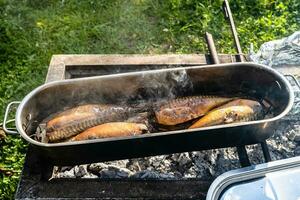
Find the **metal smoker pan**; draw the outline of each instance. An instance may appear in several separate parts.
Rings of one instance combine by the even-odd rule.
[[[235,146],[259,143],[270,137],[276,129],[276,122],[288,113],[293,104],[294,96],[290,85],[284,76],[272,69],[265,66],[251,63],[234,63],[205,66],[186,67],[138,72],[120,74],[97,77],[91,77],[53,82],[40,86],[27,95],[22,101],[18,108],[16,115],[16,127],[23,138],[33,145],[42,156],[57,165],[66,165],[140,157],[173,153]],[[272,118],[254,121],[187,130],[182,130],[145,134],[136,136],[115,138],[99,139],[67,143],[57,143],[49,144],[38,142],[30,137],[35,131],[39,123],[45,118],[51,114],[62,110],[66,107],[70,107],[84,103],[115,103],[119,104],[125,101],[138,100],[148,101],[157,98],[168,98],[175,94],[181,96],[203,94],[230,95],[236,96],[241,94],[269,102],[274,108]]]

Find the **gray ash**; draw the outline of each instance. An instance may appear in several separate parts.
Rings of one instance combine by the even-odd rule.
[[[198,178],[202,178],[206,179],[210,178],[214,178],[227,171],[241,167],[239,161],[236,150],[235,148],[225,148],[223,149],[219,149],[203,151],[181,153],[149,157],[106,162],[75,166],[76,167],[55,167],[53,174],[53,178],[61,178],[65,177],[72,178],[120,178],[143,179],[177,179]],[[273,136],[267,140],[272,160],[277,160],[296,156],[300,155],[300,121],[281,121],[278,130],[276,130]],[[252,164],[264,163],[264,160],[260,145],[249,145],[247,148],[248,155]]]

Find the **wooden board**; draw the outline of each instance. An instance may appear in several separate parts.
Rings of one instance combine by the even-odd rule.
[[[121,72],[135,71],[139,71],[147,69],[153,69],[170,67],[175,66],[193,66],[210,64],[212,63],[209,55],[203,54],[173,54],[151,55],[131,54],[133,55],[119,54],[113,54],[109,55],[53,55],[48,70],[46,81],[47,82],[72,78],[79,77],[98,75],[102,75],[106,74],[110,71]],[[219,54],[220,62],[225,63],[237,62],[237,55],[223,54]],[[111,69],[115,67],[115,70]]]

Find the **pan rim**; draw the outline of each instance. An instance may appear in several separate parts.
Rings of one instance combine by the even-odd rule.
[[[33,90],[28,94],[27,94],[18,107],[16,114],[15,120],[17,129],[21,136],[28,142],[37,146],[45,147],[49,148],[87,144],[107,142],[123,140],[133,140],[143,138],[152,137],[156,137],[177,134],[195,132],[199,132],[207,130],[216,129],[221,129],[252,125],[272,122],[277,120],[281,118],[287,114],[291,109],[293,105],[294,101],[294,93],[292,87],[288,81],[284,76],[274,69],[265,65],[250,62],[246,63],[231,63],[223,64],[207,65],[199,66],[177,67],[165,69],[160,69],[143,71],[135,72],[130,72],[118,74],[114,74],[101,76],[88,77],[55,81],[41,85]],[[243,67],[243,65],[248,66],[269,72],[282,81],[288,92],[289,96],[289,101],[287,105],[283,111],[279,114],[271,118],[246,122],[241,122],[230,124],[212,126],[193,129],[189,129],[172,131],[167,131],[155,133],[149,133],[140,135],[132,136],[121,137],[111,138],[106,138],[90,140],[72,142],[52,143],[43,143],[35,140],[29,137],[24,130],[21,123],[21,116],[23,109],[32,96],[41,90],[50,87],[60,84],[66,84],[86,80],[102,79],[132,75],[136,75],[148,73],[155,73],[163,71],[165,72],[168,71],[192,69],[211,68],[222,68],[228,66],[238,66]]]

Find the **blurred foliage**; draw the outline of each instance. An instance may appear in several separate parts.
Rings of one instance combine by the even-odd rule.
[[[7,138],[0,140],[1,151],[0,168],[0,199],[9,199],[13,197],[13,193],[15,190],[19,180],[19,176],[21,171],[24,160],[24,155],[26,152],[26,145],[19,136],[10,137],[12,136],[8,137],[5,137]]]
[[[22,99],[24,95],[37,86],[43,83],[47,71],[47,67],[53,54],[77,54],[142,53],[188,53],[207,52],[203,37],[205,31],[212,33],[215,40],[218,52],[229,53],[234,53],[233,42],[229,26],[225,20],[221,8],[222,0],[205,0],[201,1],[193,0],[129,0],[125,1],[119,0],[88,0],[84,1],[68,0],[0,0],[0,117],[3,118],[5,107],[9,101]],[[300,2],[296,0],[237,0],[230,3],[240,38],[242,47],[246,53],[251,42],[256,49],[264,42],[286,36],[299,29],[300,15]],[[26,143],[18,137],[8,136],[0,141],[0,199],[12,199],[22,167],[26,150]],[[13,172],[8,174],[3,172],[3,169]]]
[[[163,1],[164,9],[160,10],[156,14],[161,16],[164,20],[160,21],[165,28],[169,44],[172,45],[174,51],[182,53],[197,52],[202,52],[206,51],[206,44],[204,43],[203,36],[206,31],[213,34],[218,52],[229,53],[234,53],[233,39],[228,22],[225,20],[222,8],[223,0],[205,0],[201,1],[191,0],[173,0]],[[243,49],[245,52],[252,42],[256,49],[264,42],[272,40],[286,36],[299,29],[300,17],[300,1],[296,0],[287,0],[283,1],[275,0],[237,0],[229,2]]]

